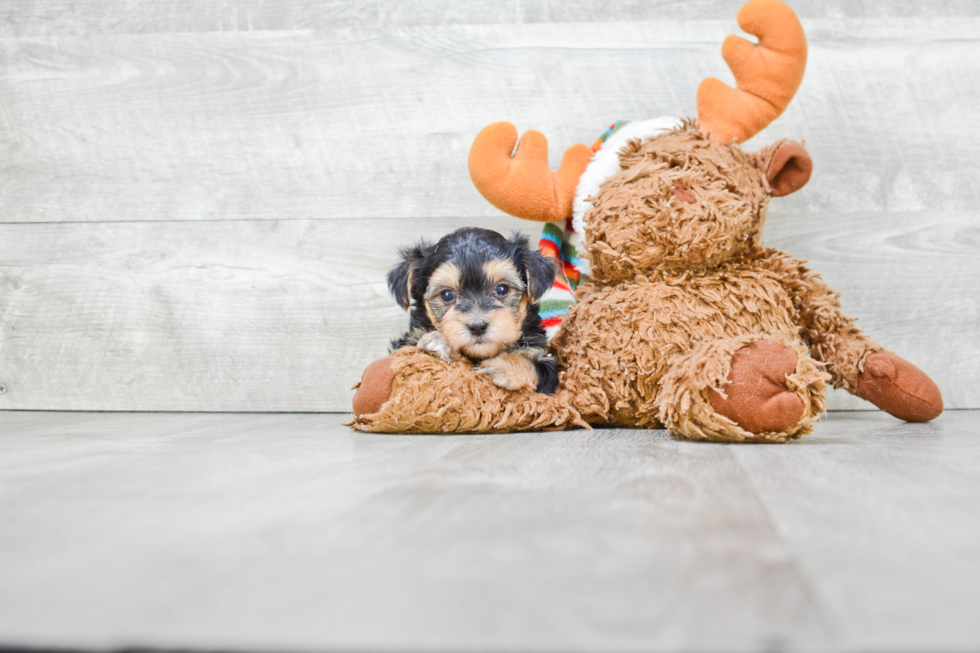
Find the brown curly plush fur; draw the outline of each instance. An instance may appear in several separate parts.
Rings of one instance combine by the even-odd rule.
[[[412,347],[403,347],[390,356],[393,379],[390,397],[379,412],[358,416],[351,424],[355,429],[371,432],[406,433],[489,433],[526,430],[559,430],[575,426],[589,428],[565,396],[549,395],[526,390],[508,391],[497,387],[487,375],[478,373],[470,361],[462,357],[448,362]]]
[[[572,307],[551,345],[560,361],[559,392],[552,397],[502,391],[461,363],[450,366],[415,352],[397,352],[392,397],[377,414],[356,419],[355,429],[411,432],[479,432],[569,427],[587,422],[650,428],[665,426],[687,438],[729,441],[781,442],[805,435],[824,408],[826,381],[860,396],[865,360],[883,349],[871,341],[842,313],[836,292],[796,259],[779,250],[762,247],[760,236],[770,195],[770,164],[783,142],[753,154],[707,139],[690,120],[676,130],[625,145],[621,153],[621,171],[603,182],[585,217],[583,241],[592,269],[592,282],[579,288],[579,303]],[[786,372],[772,383],[783,404],[799,407],[778,429],[752,432],[718,410],[732,386],[735,355],[763,339],[790,362]],[[933,417],[942,409],[939,395],[914,391],[902,395]],[[923,388],[932,382],[912,366],[887,353],[923,378]]]
[[[768,200],[768,186],[755,164],[756,158],[735,148],[707,140],[688,122],[682,128],[655,138],[631,141],[623,148],[620,159],[622,170],[603,184],[586,219],[585,243],[594,278],[605,284],[615,284],[654,270],[704,269],[718,265],[758,238]],[[690,188],[689,201],[680,200],[673,190],[675,183]]]
[[[758,248],[710,270],[655,273],[611,286],[598,286],[570,311],[553,343],[563,369],[558,383],[572,396],[574,405],[587,421],[638,427],[655,427],[662,423],[687,437],[721,439],[786,439],[807,433],[814,417],[824,410],[824,383],[828,377],[806,353],[799,325],[800,315],[778,269],[787,256],[777,250]],[[778,438],[771,434],[751,435],[739,429],[728,429],[727,435],[709,405],[703,405],[704,420],[681,419],[676,410],[665,408],[683,402],[684,393],[691,390],[706,399],[707,388],[720,386],[728,375],[731,356],[740,348],[765,336],[786,344],[800,356],[794,385],[808,407],[807,421]],[[853,329],[851,321],[839,314],[842,327]]]

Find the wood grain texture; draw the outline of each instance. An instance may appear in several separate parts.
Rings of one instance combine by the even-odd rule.
[[[465,167],[471,138],[487,123],[504,118],[549,135],[553,166],[569,143],[592,140],[611,120],[693,112],[696,84],[708,74],[728,79],[719,52],[721,40],[734,29],[735,3],[613,3],[608,19],[595,5],[549,3],[246,3],[191,10],[179,3],[126,6],[67,0],[45,4],[16,1],[1,26],[0,137],[0,382],[9,383],[0,408],[139,410],[348,410],[351,384],[404,320],[386,295],[382,280],[398,245],[470,224],[534,233],[534,225],[504,217],[474,191]],[[807,77],[787,113],[747,145],[752,150],[786,136],[805,141],[817,168],[804,191],[772,203],[766,241],[806,260],[843,294],[844,307],[877,339],[935,376],[950,407],[980,407],[980,309],[978,305],[980,133],[974,114],[980,103],[980,22],[975,4],[839,2],[800,6],[811,42]],[[831,400],[832,409],[869,406],[842,393]]]
[[[310,221],[0,225],[4,265],[0,270],[0,285],[5,297],[1,315],[0,379],[9,389],[0,399],[0,408],[119,410],[169,410],[346,411],[350,409],[351,388],[367,363],[386,354],[388,341],[407,326],[407,317],[388,295],[383,272],[395,262],[397,246],[424,236],[434,237],[454,227],[441,219],[424,227],[413,221],[382,220]]]
[[[873,413],[833,415],[808,445],[814,455],[789,455],[775,446],[758,456],[742,448],[731,449],[767,510],[778,536],[796,552],[800,578],[811,587],[814,600],[827,607],[823,615],[841,637],[852,641],[852,650],[970,649],[980,640],[977,621],[964,617],[957,595],[980,580],[980,542],[974,529],[980,525],[975,509],[980,478],[980,424],[977,411],[948,413],[930,427],[919,430],[885,422]],[[855,445],[861,453],[846,450]]]
[[[610,0],[600,3],[583,0],[377,0],[342,0],[316,4],[307,0],[212,0],[206,3],[182,0],[164,3],[132,2],[125,0],[9,0],[5,4],[8,10],[0,21],[0,36],[76,35],[179,32],[242,31],[294,29],[333,29],[339,27],[375,27],[436,26],[460,24],[496,24],[653,21],[658,20],[702,20],[735,15],[744,0]],[[823,17],[843,22],[889,19],[929,20],[938,17],[979,17],[980,7],[968,0],[926,0],[918,2],[883,3],[872,0],[823,0],[819,2],[793,2],[794,8],[804,21]]]
[[[781,447],[686,443],[659,431],[608,430],[490,436],[383,436],[354,433],[327,415],[277,415],[0,413],[0,640],[11,645],[106,649],[150,647],[187,650],[554,651],[971,650],[980,638],[975,612],[980,596],[980,437],[980,412],[949,412],[932,424],[899,424],[880,414],[834,414],[809,437]]]
[[[697,84],[709,74],[729,79],[718,46],[732,27],[725,21],[664,21],[629,24],[496,25],[330,31],[2,39],[0,57],[5,62],[0,139],[4,178],[0,215],[5,222],[402,217],[460,217],[475,220],[498,214],[472,187],[465,165],[473,137],[486,124],[504,118],[549,136],[554,167],[567,146],[577,141],[591,143],[612,120],[693,114]],[[980,40],[980,18],[896,24],[875,22],[856,39],[839,28],[830,37],[812,39],[806,80],[787,113],[747,145],[753,150],[784,136],[805,141],[816,164],[810,187],[782,202],[793,211],[822,217],[831,212],[876,211],[971,210],[980,202],[974,153],[980,145],[972,108],[980,104]]]
[[[421,237],[436,238],[460,225],[456,220],[366,220],[32,224],[0,225],[0,288],[5,299],[0,310],[0,379],[9,389],[0,399],[0,409],[348,411],[352,386],[368,362],[385,354],[388,340],[405,327],[408,319],[388,295],[383,274],[396,260],[396,249]],[[902,220],[856,213],[842,218],[855,227],[838,236],[789,229],[778,214],[770,215],[768,243],[810,256],[814,268],[843,292],[843,305],[875,339],[921,366],[939,382],[949,408],[977,406],[976,333],[980,332],[980,310],[975,289],[980,286],[980,237],[975,213],[945,215],[924,247],[921,228],[906,228],[932,217],[913,214]],[[837,392],[830,407],[872,408],[865,402]],[[489,219],[487,226],[503,232],[530,224],[514,219]]]

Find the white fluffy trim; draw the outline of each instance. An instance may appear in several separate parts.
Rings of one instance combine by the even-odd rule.
[[[586,199],[597,194],[602,183],[607,179],[620,171],[620,150],[629,140],[640,139],[680,127],[681,119],[673,117],[662,117],[650,120],[630,122],[614,133],[593,156],[585,171],[579,180],[573,204],[573,227],[575,231],[584,242],[585,215],[593,205]],[[581,272],[589,274],[587,261],[583,261]]]

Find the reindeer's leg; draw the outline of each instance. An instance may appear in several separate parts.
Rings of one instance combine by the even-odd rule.
[[[825,408],[824,389],[828,375],[823,373],[802,344],[784,336],[748,335],[702,343],[692,351],[672,361],[668,373],[664,376],[658,401],[661,421],[671,430],[688,438],[735,441],[785,441],[809,433],[816,418]]]
[[[403,347],[366,368],[354,400],[355,419],[349,425],[360,431],[399,433],[478,433],[572,428],[576,426],[587,427],[577,411],[569,404],[565,393],[550,395],[535,392],[533,388],[510,391],[497,387],[488,375],[476,371],[468,359],[460,357],[448,362],[412,347]]]

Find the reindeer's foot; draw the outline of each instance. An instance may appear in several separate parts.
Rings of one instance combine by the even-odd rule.
[[[670,370],[664,377],[658,399],[660,419],[669,429],[688,438],[731,441],[780,442],[800,437],[812,430],[812,424],[825,407],[825,383],[829,377],[809,355],[806,348],[789,335],[749,335],[700,343],[690,352],[672,361]]]
[[[797,353],[774,340],[759,340],[737,351],[733,356],[728,380],[717,389],[711,389],[709,397],[711,404],[718,413],[730,419],[747,431],[755,434],[771,431],[782,431],[793,425],[803,416],[806,406],[803,400],[787,387],[786,379],[796,371]]]
[[[356,392],[352,401],[352,406],[355,416],[359,419],[362,415],[377,413],[383,405],[391,396],[393,379],[392,360],[390,356],[375,361],[368,365],[362,374],[361,381],[355,385]]]
[[[912,364],[890,352],[881,351],[871,355],[865,360],[858,384],[859,395],[879,408],[900,419],[913,422],[928,422],[941,414],[944,408],[941,393],[932,379]]]

